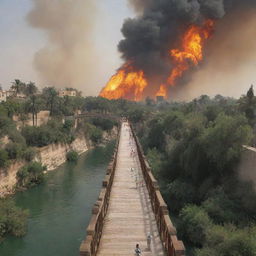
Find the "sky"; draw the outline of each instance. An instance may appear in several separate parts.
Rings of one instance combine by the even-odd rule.
[[[256,37],[254,36],[256,32],[256,12],[250,21],[240,28],[235,38],[227,36],[225,41],[225,36],[221,35],[221,40],[217,37],[213,44],[217,45],[216,50],[211,56],[207,56],[205,64],[199,67],[186,87],[180,93],[180,100],[189,100],[204,94],[212,96],[219,94],[227,96],[239,97],[247,91],[251,84],[256,85],[256,78],[255,74],[256,64]],[[13,79],[19,79],[25,82],[34,81],[39,87],[50,86],[55,84],[47,84],[43,81],[35,67],[34,62],[36,54],[49,43],[49,34],[44,30],[33,27],[28,23],[27,15],[33,8],[33,0],[0,0],[0,83],[4,89],[10,88]],[[97,7],[97,18],[93,19],[94,25],[94,29],[89,36],[94,46],[94,50],[90,55],[89,67],[84,67],[84,75],[82,68],[83,84],[76,88],[82,91],[84,96],[96,96],[114,73],[121,66],[122,62],[117,49],[117,44],[122,38],[121,30],[124,20],[135,15],[133,11],[127,4],[128,0],[94,0]],[[218,53],[221,49],[225,56],[221,59],[214,57],[223,55]],[[240,52],[242,48],[246,53],[241,60]],[[235,31],[235,27],[230,30]],[[90,65],[93,66],[90,70]]]
[[[8,88],[14,79],[20,79],[25,82],[33,81],[40,86],[45,86],[40,79],[38,74],[33,65],[34,54],[47,44],[47,39],[45,31],[33,28],[28,23],[26,17],[28,13],[32,8],[33,4],[31,0],[0,0],[0,83],[3,88]],[[90,85],[85,86],[84,95],[97,95],[102,87],[104,86],[110,77],[114,74],[116,69],[121,65],[122,61],[117,50],[117,45],[122,37],[120,30],[122,26],[124,19],[134,15],[132,11],[128,6],[126,1],[114,0],[97,0],[97,6],[99,14],[99,18],[94,22],[96,22],[94,31],[91,36],[97,51],[97,55],[92,63],[97,66],[98,74],[90,74],[88,78]]]

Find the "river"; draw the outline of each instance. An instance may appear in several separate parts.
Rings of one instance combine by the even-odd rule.
[[[91,150],[80,156],[78,163],[76,165],[68,163],[64,164],[56,170],[48,173],[44,183],[27,191],[18,193],[13,197],[19,207],[29,210],[30,214],[28,225],[28,231],[25,237],[19,238],[9,237],[0,244],[0,256],[75,256],[79,255],[79,247],[86,234],[86,228],[90,219],[92,206],[96,200],[104,177],[106,168],[113,152],[114,145],[111,143],[104,148],[102,147]]]

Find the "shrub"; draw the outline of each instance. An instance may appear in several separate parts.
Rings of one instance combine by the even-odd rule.
[[[63,123],[63,128],[64,132],[69,133],[71,132],[73,125],[74,127],[74,122],[71,120],[65,120],[64,125]]]
[[[7,166],[8,164],[9,157],[8,156],[8,152],[6,150],[2,149],[0,149],[0,168],[3,168]]]
[[[9,199],[0,199],[0,240],[7,235],[20,236],[21,236],[25,235],[26,231],[28,212],[29,211],[25,211],[16,207],[13,201]]]
[[[78,158],[79,156],[77,152],[72,150],[73,151],[69,151],[66,155],[66,157],[67,161],[72,162],[77,162],[78,160]]]
[[[32,146],[41,147],[46,146],[52,143],[56,143],[61,142],[66,143],[70,143],[74,140],[74,136],[71,132],[71,124],[68,120],[63,124],[60,122],[56,120],[50,120],[47,125],[44,125],[39,127],[35,127],[27,126],[22,129],[22,135],[25,137],[27,145]]]
[[[155,176],[158,177],[159,177],[161,166],[163,159],[163,157],[161,153],[155,148],[151,149],[150,148],[147,152],[147,158],[150,165]]]
[[[22,187],[29,187],[42,182],[43,180],[43,171],[46,169],[41,163],[37,162],[32,162],[20,168],[18,172],[17,173],[18,185]]]
[[[184,240],[188,242],[189,244],[197,246],[202,246],[206,240],[207,233],[210,228],[211,228],[212,224],[212,223],[207,213],[201,208],[195,205],[189,205],[185,207],[184,207],[181,212],[179,216],[181,222],[178,229],[182,236]]]
[[[23,156],[26,161],[32,161],[34,159],[35,155],[35,151],[31,148],[27,148],[23,153]]]
[[[15,127],[11,119],[5,116],[0,116],[0,136],[8,134],[9,131]]]
[[[7,134],[8,134],[9,139],[13,141],[14,143],[18,143],[24,145],[26,144],[25,138],[22,136],[20,132],[16,130],[16,128],[14,129],[10,129]]]
[[[101,118],[93,118],[92,121],[93,125],[97,126],[95,127],[100,127],[102,130],[109,131],[116,125],[117,125],[117,122],[114,121],[109,119]]]
[[[175,180],[175,181],[167,185],[167,188],[165,192],[167,201],[171,206],[171,208],[174,213],[178,213],[184,206],[184,205],[193,203],[196,193],[194,187],[190,184],[186,182],[179,180]]]
[[[9,158],[12,159],[17,159],[21,157],[22,157],[23,151],[24,149],[22,145],[20,144],[11,142],[6,145],[6,150],[8,153]]]
[[[218,188],[212,191],[210,196],[202,205],[208,214],[214,221],[215,222],[219,224],[222,224],[226,222],[234,222],[237,220],[238,216],[236,216],[234,211],[235,207],[235,203],[231,200],[228,197],[222,188]]]
[[[99,128],[95,127],[95,128],[91,130],[90,136],[90,140],[91,139],[93,143],[99,143],[101,141],[103,134],[102,130]]]
[[[52,132],[44,126],[39,127],[35,127],[27,126],[22,129],[22,134],[25,138],[28,145],[31,146],[42,147],[54,142],[54,139],[52,135]]]
[[[202,249],[196,250],[196,256],[206,256],[210,255],[227,256],[235,255],[244,256],[256,256],[256,235],[255,230],[256,232],[255,226],[250,228],[239,229],[232,225],[228,225],[222,226],[215,225],[210,228],[207,233],[207,237],[205,245]],[[209,254],[210,251],[213,254]]]

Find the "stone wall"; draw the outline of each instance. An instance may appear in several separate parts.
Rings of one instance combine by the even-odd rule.
[[[87,142],[85,137],[83,135],[79,135],[70,145],[62,143],[54,144],[53,144],[43,147],[39,149],[36,158],[36,160],[41,162],[42,164],[46,166],[48,171],[54,170],[56,168],[62,164],[66,161],[66,153],[71,150],[77,151],[79,155],[87,151],[90,147],[89,143]]]
[[[71,150],[75,150],[79,154],[86,152],[90,147],[89,143],[88,143],[83,135],[79,135],[71,144],[72,145],[57,143],[59,144],[53,144],[46,146],[42,148],[38,148],[35,160],[40,162],[47,167],[47,171],[54,170],[66,161],[66,153]],[[17,182],[16,175],[18,171],[26,162],[24,161],[14,161],[9,167],[4,169],[0,169],[0,197],[4,196],[8,194],[12,194],[14,192],[14,188]]]
[[[9,167],[5,169],[0,169],[0,197],[2,197],[8,194],[12,194],[14,191],[14,186],[15,186],[17,182],[16,175],[20,167],[21,168],[24,164],[26,162],[22,161],[14,161]]]
[[[256,148],[245,146],[244,145],[242,156],[240,162],[238,166],[238,171],[240,178],[244,181],[249,181],[253,183],[256,190]]]
[[[92,143],[86,139],[84,135],[80,133],[76,138],[70,145],[63,143],[51,144],[47,146],[41,148],[37,148],[37,152],[35,160],[40,162],[47,167],[47,171],[51,171],[55,169],[61,165],[66,162],[66,153],[71,150],[77,151],[79,155],[85,152],[89,149],[93,147]],[[4,169],[0,169],[0,197],[4,196],[8,194],[12,194],[14,192],[14,188],[17,182],[16,175],[18,171],[25,163],[24,161],[14,161],[8,168]],[[106,144],[107,142],[116,138],[118,131],[115,126],[110,133],[104,132],[103,137],[103,143],[101,144]]]

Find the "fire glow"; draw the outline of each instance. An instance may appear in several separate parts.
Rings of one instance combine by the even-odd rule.
[[[214,22],[211,19],[205,22],[203,27],[192,25],[185,34],[182,41],[182,50],[174,49],[170,51],[170,54],[173,59],[175,66],[172,71],[168,79],[168,84],[172,86],[176,85],[176,80],[183,75],[183,73],[191,67],[196,66],[202,61],[203,57],[203,48],[205,41],[209,38],[213,31]]]
[[[173,64],[173,67],[168,78],[166,78],[166,82],[159,85],[159,89],[154,95],[150,95],[152,97],[158,96],[169,97],[168,93],[170,88],[177,85],[178,81],[186,71],[198,65],[203,59],[203,51],[206,40],[212,35],[214,27],[214,21],[208,19],[203,26],[193,25],[189,26],[187,30],[184,34],[181,40],[181,47],[169,51],[170,58]],[[139,101],[143,99],[148,95],[145,95],[145,90],[149,84],[143,71],[135,71],[132,66],[132,62],[121,67],[117,73],[113,76],[102,90],[100,96],[110,99],[115,99],[122,98],[130,100]]]
[[[145,79],[143,71],[135,72],[136,71],[127,72],[128,66],[126,65],[118,71],[115,75],[113,75],[103,90],[101,91],[100,96],[106,98],[111,99],[115,99],[124,98],[130,100],[138,101],[142,100],[143,93],[144,89],[148,86],[146,79]]]

